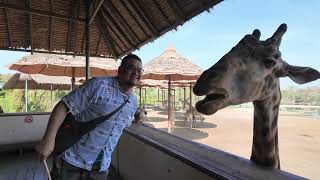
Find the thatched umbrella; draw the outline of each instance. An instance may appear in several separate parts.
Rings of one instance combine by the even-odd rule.
[[[171,103],[171,81],[191,80],[195,80],[201,75],[202,71],[200,67],[194,64],[188,59],[182,56],[176,52],[175,48],[170,44],[169,47],[159,56],[155,58],[148,63],[144,66],[145,72],[143,78],[145,79],[164,80],[168,80],[168,122],[169,120],[168,128],[168,132],[172,132],[175,122],[173,117],[173,113]]]
[[[28,103],[28,89],[32,89],[35,90],[39,89],[46,90],[50,90],[51,92],[51,108],[52,106],[52,91],[55,90],[69,90],[71,89],[71,85],[70,78],[65,76],[49,76],[38,74],[28,74],[16,73],[3,85],[3,89],[25,89],[25,109],[26,113],[28,111],[27,107]],[[80,82],[77,81],[76,85],[80,85]]]
[[[25,87],[25,81],[27,80],[28,85],[28,89],[39,90],[37,89],[46,90],[69,90],[71,89],[71,85],[70,78],[65,76],[49,76],[38,74],[28,74],[16,73],[3,85],[3,89],[24,89]],[[76,86],[77,85],[81,84],[78,82],[76,82]]]
[[[18,71],[23,73],[30,74],[40,74],[52,76],[67,76],[72,77],[72,90],[75,83],[75,77],[86,77],[86,68],[85,57],[79,56],[74,57],[69,55],[39,54],[27,55],[17,62],[11,65],[10,65],[9,69]],[[117,76],[117,71],[119,64],[114,59],[108,58],[90,58],[90,71],[92,77],[103,76]]]

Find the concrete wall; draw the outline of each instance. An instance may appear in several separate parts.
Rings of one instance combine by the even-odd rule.
[[[119,171],[120,176],[125,180],[191,180],[210,180],[215,178],[209,176],[195,168],[191,166],[160,150],[154,147],[144,143],[138,139],[126,133],[122,137],[117,150],[114,153],[113,164]],[[118,152],[118,156],[116,155]]]
[[[41,140],[46,128],[48,121],[50,113],[5,113],[0,115],[0,151],[12,147],[17,144],[21,145],[20,147],[29,144],[27,143],[35,142]]]
[[[288,179],[304,179],[304,178],[279,170],[260,167],[257,166],[247,159],[242,158],[205,145],[190,141],[144,125],[137,124],[133,124],[130,128],[126,129],[118,144],[117,148],[114,152],[112,158],[112,164],[120,176],[125,180],[186,180],[192,180],[199,179],[203,180],[212,179],[243,179],[247,180]]]

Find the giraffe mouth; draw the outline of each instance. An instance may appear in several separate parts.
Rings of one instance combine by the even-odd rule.
[[[224,107],[225,102],[228,96],[227,92],[225,90],[221,89],[220,88],[219,93],[217,92],[211,93],[207,95],[206,96],[203,100],[201,100],[196,103],[196,107],[197,111],[203,114],[208,115],[214,114],[215,112]]]

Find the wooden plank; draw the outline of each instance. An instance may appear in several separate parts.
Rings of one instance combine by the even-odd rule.
[[[33,54],[33,38],[32,31],[33,33],[32,26],[32,15],[33,14],[29,13],[29,36],[30,40],[31,54]],[[29,0],[29,3],[28,3],[30,10],[31,8],[31,0]]]
[[[146,31],[143,27],[142,25],[132,13],[130,9],[128,7],[126,3],[123,3],[123,1],[119,1],[120,4],[125,7],[126,11],[128,12],[132,19],[134,19],[134,20],[138,25],[140,28],[144,33],[147,37],[150,37]],[[152,30],[151,31],[152,33]]]
[[[175,13],[178,20],[178,22],[179,20],[181,24],[184,24],[186,20],[185,21],[185,16],[181,10],[175,2],[174,0],[167,0],[168,3],[174,13]]]
[[[100,31],[100,32],[104,38],[104,40],[110,52],[115,59],[118,59],[118,55],[117,55],[114,47],[113,42],[111,39],[111,37],[108,31],[108,28],[105,23],[102,23],[101,15],[101,11],[100,11],[98,16],[96,17],[98,18],[97,21],[97,25]]]
[[[129,33],[132,38],[133,36],[134,41],[139,43],[141,41],[137,35],[129,26],[125,21],[124,18],[114,5],[109,1],[106,1],[108,5],[109,6],[104,5],[105,9],[110,8],[110,12],[113,12],[113,14],[119,22],[121,25],[121,26],[125,28],[125,32],[128,32]]]
[[[97,13],[104,2],[104,0],[100,0],[98,5],[94,11],[93,15],[90,17],[89,24],[90,25],[93,21],[94,20]],[[90,6],[95,2],[97,1],[92,1],[91,5]]]
[[[113,19],[109,14],[104,7],[102,7],[100,12],[99,12],[101,16],[102,17],[103,17],[110,22],[111,22],[112,25],[115,26],[115,27],[120,33],[126,41],[130,46],[130,48],[134,48],[134,44],[131,42],[133,41],[131,37],[129,40],[129,37],[128,37],[126,32],[117,24],[116,20]],[[99,22],[102,23],[102,21]]]
[[[49,31],[48,35],[49,33],[48,40],[48,47],[50,53],[51,51],[52,43],[51,45],[52,39],[52,29],[53,19],[50,15],[49,20]],[[50,8],[50,12],[52,12],[53,7],[52,3],[53,5],[53,0],[49,0]]]
[[[5,8],[4,10],[6,22],[8,35],[9,42],[9,46],[12,47],[12,37],[10,25],[10,21],[9,21],[7,9]]]
[[[240,157],[205,145],[178,137],[157,129],[146,126],[148,125],[138,124],[132,124],[129,128],[125,129],[124,132],[140,140],[146,144],[150,145],[174,157],[178,160],[180,160],[199,170],[215,178],[221,179],[242,180],[252,180],[283,179],[300,180],[305,178],[283,171],[276,169],[263,168],[255,165],[248,160]]]
[[[69,17],[56,13],[40,10],[29,8],[24,7],[15,5],[8,3],[2,3],[0,1],[0,8],[7,8],[13,10],[25,12],[32,14],[34,14],[42,16],[52,17],[60,19],[75,21],[87,22],[86,21],[86,19],[78,18],[76,19]]]
[[[150,19],[144,12],[137,3],[133,0],[128,0],[127,2],[129,3],[132,8],[133,6],[133,8],[137,13],[146,25],[150,29],[152,30],[155,35],[156,33],[156,37],[159,37],[160,35],[155,26]]]

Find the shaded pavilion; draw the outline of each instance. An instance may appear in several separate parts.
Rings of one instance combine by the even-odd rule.
[[[153,59],[144,66],[145,72],[142,79],[164,80],[168,80],[168,132],[172,132],[174,127],[175,122],[173,114],[172,103],[172,96],[171,91],[172,81],[176,81],[189,80],[187,81],[195,80],[201,75],[202,71],[200,67],[194,64],[188,59],[182,56],[176,52],[175,48],[170,44],[167,49],[159,56]],[[191,84],[190,87],[191,89]],[[191,102],[190,105],[191,107]]]
[[[23,73],[30,74],[40,74],[52,76],[67,76],[72,77],[71,80],[72,84],[71,89],[74,89],[75,81],[75,77],[86,77],[86,67],[85,58],[81,56],[74,57],[69,55],[65,55],[47,54],[36,53],[33,55],[29,55],[25,56],[17,62],[10,65],[9,69],[18,71]],[[120,64],[113,59],[109,58],[99,58],[93,57],[95,58],[91,58],[91,64],[90,68],[91,76],[95,77],[102,76],[116,76],[117,74],[118,67]]]
[[[31,1],[14,0],[0,2],[0,8],[2,13],[0,13],[0,50],[6,50],[30,52],[32,54],[36,52],[56,54],[66,54],[76,56],[81,55],[86,56],[86,66],[90,67],[89,57],[111,57],[117,59],[137,49],[161,36],[167,32],[178,27],[202,12],[207,11],[223,0],[203,0],[199,1],[189,0],[163,1],[163,0],[146,1],[136,0],[120,1],[116,0],[93,0],[89,1],[81,0],[45,0]],[[90,78],[90,71],[87,67],[86,74],[86,79]]]

